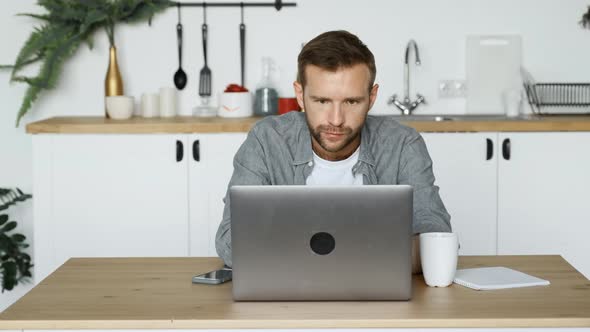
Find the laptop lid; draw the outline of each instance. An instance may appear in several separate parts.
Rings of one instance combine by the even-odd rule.
[[[413,209],[413,188],[406,185],[384,185],[380,186],[234,186],[230,189],[231,211],[233,278],[233,296],[235,300],[259,301],[264,300],[284,301],[297,300],[409,300],[412,292],[411,259],[411,244]]]

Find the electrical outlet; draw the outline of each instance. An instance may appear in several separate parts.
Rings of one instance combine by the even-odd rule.
[[[440,80],[438,86],[438,94],[439,98],[466,98],[467,92],[466,80]]]

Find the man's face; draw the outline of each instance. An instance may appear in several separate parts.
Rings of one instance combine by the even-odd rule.
[[[370,74],[368,67],[364,64],[358,64],[353,66],[339,69],[334,72],[325,70],[317,66],[309,65],[305,68],[306,86],[302,87],[298,81],[293,84],[299,105],[306,111],[306,118],[312,137],[312,149],[322,158],[328,160],[342,160],[351,155],[360,145],[360,133],[368,112],[376,99],[378,89],[378,85],[374,85],[369,92]]]

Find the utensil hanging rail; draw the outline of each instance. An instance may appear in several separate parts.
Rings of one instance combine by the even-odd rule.
[[[284,3],[278,0],[274,2],[210,2],[174,2],[175,5],[179,5],[183,7],[238,7],[274,7],[277,11],[284,7],[295,7],[297,4],[293,2],[288,2]]]

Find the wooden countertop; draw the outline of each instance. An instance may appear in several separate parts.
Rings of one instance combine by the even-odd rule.
[[[126,134],[149,133],[204,133],[227,132],[247,132],[260,117],[242,118],[225,118],[215,117],[205,118],[182,116],[171,118],[148,118],[136,117],[126,120],[113,120],[102,117],[56,117],[28,124],[26,128],[28,133],[34,134],[55,133],[69,134],[90,133],[117,133]],[[410,121],[399,118],[401,122],[422,132],[493,132],[502,131],[506,132],[555,131],[590,131],[590,116],[531,116],[515,119],[500,117],[480,117],[458,116],[454,121],[428,121],[422,120]]]
[[[233,302],[231,292],[232,282],[215,286],[190,283],[193,275],[221,267],[219,258],[103,258],[71,259],[0,315],[0,329],[139,329],[280,328],[406,328],[431,327],[590,327],[590,282],[559,256],[460,256],[459,267],[506,266],[549,280],[552,285],[546,286],[490,291],[477,291],[455,285],[445,288],[431,288],[426,286],[421,275],[413,276],[414,293],[412,301],[393,302]]]

